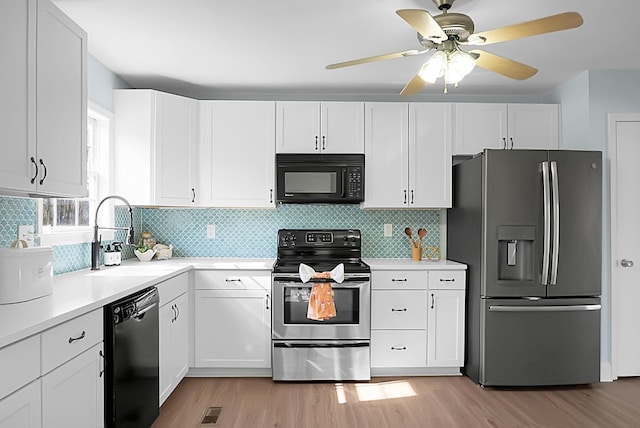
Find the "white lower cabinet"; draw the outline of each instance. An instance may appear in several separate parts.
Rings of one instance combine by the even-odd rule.
[[[169,302],[161,306],[159,312],[159,324],[160,369],[159,373],[160,391],[159,403],[161,406],[188,372],[188,302],[185,288],[185,292]]]
[[[428,275],[426,271],[372,271],[371,320],[371,368],[426,367],[427,337],[427,316],[426,312]]]
[[[41,411],[41,380],[37,379],[26,386],[5,398],[0,401],[0,428],[38,428],[42,427]]]
[[[42,377],[42,428],[57,428],[61,427],[70,428],[85,428],[102,427],[104,423],[104,401],[103,344],[101,342]]]
[[[271,367],[271,302],[270,271],[221,271],[197,271],[195,283],[195,313],[194,317],[195,363],[196,368],[222,368],[267,369]]]
[[[382,375],[457,374],[464,363],[464,321],[465,271],[428,270],[372,270],[371,323],[371,366],[374,374]]]
[[[371,335],[371,363],[372,367],[382,367],[386,368],[405,367],[424,367],[426,362],[427,340],[427,334],[425,329],[420,330],[372,330]]]
[[[41,333],[42,353],[42,428],[91,428],[104,426],[104,364],[103,337],[103,309],[98,309],[53,327]]]
[[[465,272],[438,271],[440,272],[429,272],[429,294],[428,325],[427,364],[431,367],[460,367],[464,365],[465,303]]]

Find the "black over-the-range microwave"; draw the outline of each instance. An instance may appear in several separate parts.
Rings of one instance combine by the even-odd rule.
[[[358,203],[364,201],[364,154],[276,154],[276,199],[278,203]]]

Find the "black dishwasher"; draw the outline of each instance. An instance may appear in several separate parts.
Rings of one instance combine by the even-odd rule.
[[[151,287],[129,296],[104,307],[104,339],[106,356],[105,381],[105,428],[147,428],[151,426],[159,414],[159,339],[158,332],[159,320],[158,309],[159,301],[157,288]]]

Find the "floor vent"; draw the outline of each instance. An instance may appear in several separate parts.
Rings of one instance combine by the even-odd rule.
[[[200,424],[205,425],[216,425],[220,417],[222,411],[222,407],[209,407],[204,414]]]

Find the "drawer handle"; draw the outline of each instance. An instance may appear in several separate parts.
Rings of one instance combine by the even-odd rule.
[[[405,346],[401,347],[393,347],[392,345],[391,350],[396,351],[403,351],[407,349]]]
[[[240,282],[241,284],[242,280],[239,278],[226,278],[225,281],[228,282]]]
[[[405,308],[399,309],[393,308],[390,310],[393,312],[405,312],[408,310]]]
[[[84,331],[82,331],[81,335],[77,337],[71,337],[69,338],[69,342],[70,344],[74,342],[75,341],[81,340],[81,339],[85,338],[86,332]]]
[[[455,282],[455,279],[451,278],[440,278],[439,281],[442,282]]]
[[[407,279],[406,278],[400,279],[391,278],[393,279],[390,281],[395,282],[407,282]]]

